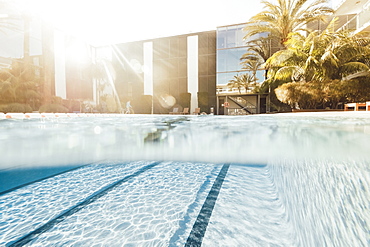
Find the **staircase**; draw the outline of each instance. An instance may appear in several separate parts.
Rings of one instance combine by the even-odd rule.
[[[228,95],[228,99],[229,99],[233,102],[248,114],[256,114],[256,106],[247,100],[241,97],[229,96]],[[253,108],[254,110],[254,111],[252,110]]]

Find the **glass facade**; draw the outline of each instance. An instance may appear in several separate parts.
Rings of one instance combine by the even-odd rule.
[[[117,75],[115,83],[120,99],[125,102],[132,99],[133,107],[139,104],[134,100],[141,100],[141,96],[146,92],[145,88],[151,84],[150,95],[153,95],[153,113],[165,114],[173,110],[162,106],[160,99],[167,95],[173,96],[181,107],[186,107],[185,103],[188,92],[192,98],[198,98],[198,102],[193,101],[190,106],[192,112],[194,107],[199,107],[208,112],[210,108],[216,106],[216,31],[207,31],[198,33],[189,34],[121,44],[116,45],[115,54],[113,57],[113,64]],[[150,49],[145,52],[145,46],[150,42]],[[136,70],[133,61],[136,63],[141,70]],[[130,88],[132,92],[129,96]]]
[[[224,85],[228,83],[235,75],[239,75],[245,73],[251,73],[250,71],[244,70],[240,59],[247,51],[246,42],[244,39],[245,34],[246,34],[243,30],[246,24],[237,25],[222,27],[217,28],[217,85]],[[257,71],[258,82],[262,82],[264,79],[264,71]],[[258,38],[254,36],[250,39],[255,39]]]

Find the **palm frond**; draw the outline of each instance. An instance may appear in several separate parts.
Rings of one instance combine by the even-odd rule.
[[[332,51],[328,49],[322,56],[320,59],[322,64],[326,63],[327,64],[330,66],[335,67],[333,68],[338,68],[339,61],[337,57]]]
[[[295,55],[293,50],[288,49],[286,50],[282,50],[275,53],[267,60],[265,64],[265,68],[278,67],[284,66],[288,60],[289,60]]]
[[[285,66],[281,68],[275,73],[275,76],[274,76],[276,80],[289,80],[298,79],[298,80],[300,79],[304,72],[299,66]]]
[[[292,1],[295,3],[294,6],[290,6],[291,11],[290,12],[291,15],[293,16],[297,16],[298,13],[298,16],[301,11],[302,11],[302,7],[306,4],[307,0],[299,0],[297,1]]]
[[[277,17],[270,13],[271,12],[263,11],[250,18],[249,22],[246,23],[248,24],[252,24],[260,22],[270,22],[277,21]]]
[[[360,77],[366,76],[370,76],[370,68],[366,64],[359,62],[348,62],[350,63],[343,64],[340,68],[340,73],[342,76],[343,80],[348,80]]]

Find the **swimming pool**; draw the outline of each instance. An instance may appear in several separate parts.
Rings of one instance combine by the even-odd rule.
[[[2,159],[0,177],[2,181],[0,189],[0,245],[5,246],[230,246],[366,246],[370,244],[370,184],[369,161],[370,113],[338,113],[282,114],[228,117],[218,116],[134,116],[75,118],[49,118],[0,121],[0,147]]]

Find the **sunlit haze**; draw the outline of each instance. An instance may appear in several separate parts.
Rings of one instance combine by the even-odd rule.
[[[215,30],[217,26],[221,26],[242,23],[248,21],[249,18],[260,11],[262,7],[260,0],[230,0],[226,1],[212,0],[190,0],[186,1],[164,0],[137,0],[133,1],[121,0],[15,0],[21,11],[30,15],[39,17],[65,32],[79,37],[96,46],[155,38],[202,31]]]

